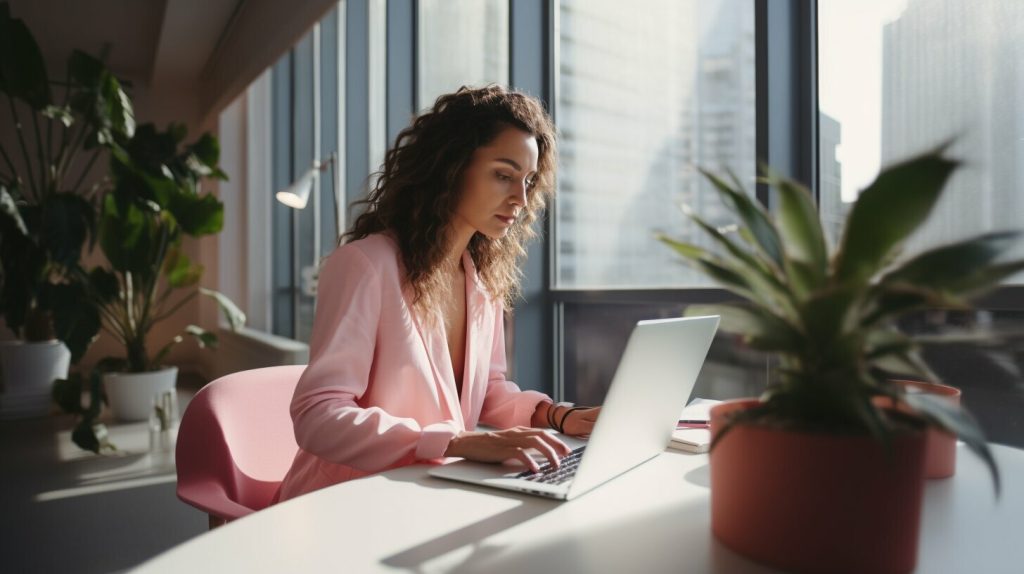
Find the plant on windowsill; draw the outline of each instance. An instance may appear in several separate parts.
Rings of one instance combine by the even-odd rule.
[[[938,396],[908,393],[888,376],[897,373],[938,380],[918,355],[919,345],[946,341],[907,335],[896,329],[893,320],[908,313],[935,307],[969,309],[968,300],[1024,268],[1022,260],[1004,261],[1002,256],[1018,237],[1017,232],[995,232],[937,247],[909,258],[898,257],[907,238],[928,218],[957,162],[943,156],[946,146],[885,169],[860,195],[847,218],[839,247],[830,253],[811,194],[801,185],[764,168],[765,181],[775,189],[780,204],[774,216],[748,197],[734,176],[730,182],[703,171],[740,224],[733,230],[716,228],[692,212],[689,217],[720,248],[716,251],[659,236],[689,263],[745,302],[690,307],[688,314],[721,314],[723,330],[742,335],[749,345],[778,357],[772,384],[760,399],[728,402],[713,409],[711,462],[712,530],[719,539],[743,554],[785,569],[825,571],[908,571],[915,567],[923,483],[924,428],[940,428],[956,434],[989,465],[998,495],[998,470],[977,423],[964,411]]]
[[[89,272],[89,303],[98,309],[104,330],[115,338],[124,349],[124,356],[102,358],[91,378],[101,377],[113,414],[121,420],[147,420],[155,397],[175,387],[177,368],[162,365],[171,349],[190,335],[202,348],[216,345],[216,335],[192,324],[153,351],[148,345],[148,337],[156,325],[168,319],[201,293],[216,300],[233,331],[243,325],[246,317],[224,294],[198,286],[204,267],[190,261],[181,249],[184,236],[196,237],[218,233],[223,225],[223,204],[211,193],[201,193],[200,184],[204,178],[227,179],[218,166],[219,146],[216,138],[207,132],[192,144],[183,145],[187,132],[182,124],[172,124],[162,133],[151,124],[139,125],[134,136],[112,152],[113,187],[103,196],[98,242],[109,266],[96,267]],[[96,450],[102,446],[88,434],[92,420],[83,421],[81,447]],[[66,392],[74,394],[76,385],[70,385]]]
[[[9,379],[4,392],[23,397],[40,396],[38,415],[46,412],[53,379],[67,377],[68,366],[81,358],[101,327],[99,317],[94,308],[80,305],[87,287],[81,263],[82,250],[94,246],[97,214],[96,197],[102,184],[85,185],[93,164],[119,140],[132,137],[135,125],[131,103],[117,78],[98,59],[76,50],[70,55],[60,81],[52,79],[36,41],[23,21],[11,17],[8,2],[0,3],[0,92],[4,97],[15,142],[12,150],[0,145],[0,313],[18,341],[0,344],[6,371],[20,374]]]

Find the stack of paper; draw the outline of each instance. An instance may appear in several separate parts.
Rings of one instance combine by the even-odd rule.
[[[711,435],[710,430],[702,428],[681,428],[674,431],[668,448],[694,453],[704,453],[708,451],[711,441]]]
[[[681,412],[677,429],[673,432],[669,448],[694,453],[703,453],[709,450],[711,435],[707,425],[710,418],[710,409],[714,406],[721,403],[721,401],[699,398],[694,398]]]

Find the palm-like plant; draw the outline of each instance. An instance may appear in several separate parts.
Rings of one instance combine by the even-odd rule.
[[[895,428],[892,412],[879,407],[878,397],[888,397],[922,423],[954,432],[988,464],[998,493],[998,471],[979,426],[967,412],[928,394],[904,394],[900,386],[890,381],[889,374],[902,373],[937,381],[937,377],[919,357],[920,347],[936,339],[904,334],[895,327],[894,320],[908,313],[935,307],[969,309],[968,299],[992,287],[1002,279],[1024,269],[1024,261],[1002,261],[1001,256],[1018,236],[1018,232],[994,232],[934,248],[909,258],[899,257],[906,238],[926,220],[958,163],[943,156],[944,147],[887,168],[860,195],[848,217],[839,246],[833,252],[827,243],[812,196],[804,186],[764,168],[764,180],[776,190],[779,204],[774,216],[746,194],[734,175],[728,181],[702,170],[728,208],[740,219],[735,233],[714,227],[692,211],[687,214],[720,249],[712,251],[663,236],[658,237],[700,271],[746,301],[689,308],[688,313],[722,315],[721,329],[742,335],[751,347],[778,355],[777,380],[765,393],[759,405],[732,416],[717,441],[737,424],[766,424],[813,432],[870,433],[887,443]]]

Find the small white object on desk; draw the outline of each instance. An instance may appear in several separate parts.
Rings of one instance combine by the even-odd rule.
[[[704,453],[708,452],[711,441],[711,434],[708,429],[698,428],[681,428],[673,431],[671,440],[669,444],[669,448],[694,453]]]
[[[682,411],[679,417],[680,422],[689,421],[701,421],[706,422],[710,420],[710,409],[723,401],[700,398],[694,398]]]

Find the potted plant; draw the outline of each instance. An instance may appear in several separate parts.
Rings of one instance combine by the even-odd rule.
[[[51,383],[67,376],[69,363],[79,360],[99,330],[100,319],[93,308],[79,305],[86,288],[80,260],[83,248],[95,242],[97,184],[85,188],[86,179],[95,161],[119,139],[131,138],[135,127],[131,103],[116,77],[97,59],[77,50],[71,54],[61,82],[51,80],[38,45],[22,20],[11,18],[8,3],[0,3],[0,86],[16,139],[15,148],[0,148],[0,316],[19,340],[0,344],[7,400],[18,396],[35,401],[27,414],[43,414],[48,409]]]
[[[157,324],[169,318],[199,294],[215,298],[233,330],[244,324],[245,316],[224,294],[197,286],[204,268],[190,261],[182,250],[182,239],[217,233],[223,226],[223,205],[212,193],[200,191],[203,178],[227,179],[218,166],[219,146],[215,137],[206,132],[193,144],[183,145],[187,132],[183,125],[173,123],[162,133],[151,124],[139,125],[133,137],[112,151],[113,186],[103,198],[98,241],[110,267],[97,267],[89,273],[89,300],[99,311],[103,328],[125,348],[123,357],[109,357],[101,361],[103,384],[114,415],[121,420],[140,420],[148,418],[153,407],[153,398],[175,387],[177,368],[164,366],[163,361],[172,347],[191,335],[201,347],[216,345],[216,335],[192,324],[154,350],[148,346],[148,336]]]
[[[777,358],[771,385],[760,399],[725,402],[712,411],[711,489],[712,531],[726,545],[748,556],[784,569],[827,572],[910,571],[916,564],[926,428],[940,428],[956,434],[989,465],[998,494],[998,472],[980,429],[969,415],[948,400],[925,393],[908,393],[890,378],[895,372],[938,381],[918,356],[919,345],[934,341],[901,333],[892,322],[906,313],[937,307],[968,309],[967,300],[1023,268],[1024,262],[999,259],[1019,234],[999,231],[931,249],[908,259],[899,257],[904,242],[928,217],[957,162],[943,156],[943,147],[883,170],[852,206],[838,248],[829,249],[811,194],[801,185],[765,169],[765,181],[776,189],[779,204],[774,216],[746,194],[734,176],[730,182],[703,171],[739,222],[734,230],[716,228],[692,212],[689,217],[717,245],[715,251],[660,236],[688,262],[744,301],[691,308],[688,313],[722,315],[721,329],[742,335],[748,344]]]

